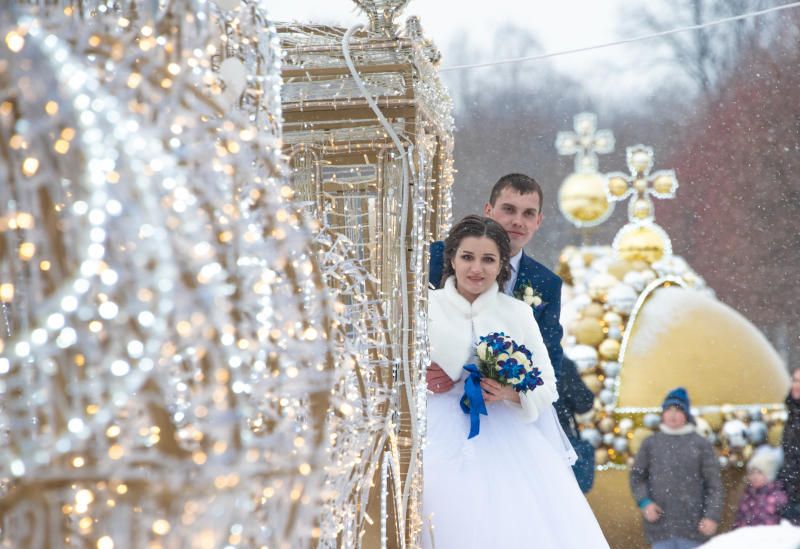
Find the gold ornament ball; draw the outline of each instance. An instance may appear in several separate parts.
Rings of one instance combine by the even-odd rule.
[[[598,319],[602,318],[605,312],[604,308],[601,304],[596,302],[592,302],[583,309],[582,314],[585,318],[594,318]]]
[[[596,276],[590,280],[588,290],[589,295],[594,299],[601,301],[605,300],[608,291],[620,281],[612,275],[607,273],[603,273]]]
[[[781,445],[782,441],[784,426],[782,423],[776,423],[769,428],[767,438],[770,445],[774,447],[777,447]]]
[[[605,336],[601,325],[596,318],[593,318],[584,318],[576,322],[573,327],[576,339],[579,344],[595,346],[602,342]]]
[[[708,412],[703,414],[703,417],[712,429],[717,432],[721,429],[724,422],[724,415],[720,412]]]
[[[629,442],[629,446],[630,452],[633,456],[637,453],[645,439],[652,435],[653,431],[645,427],[639,427],[634,430],[633,435]]]
[[[627,180],[621,177],[617,176],[615,177],[611,177],[608,182],[608,191],[612,196],[617,197],[621,197],[627,192],[628,188],[628,184]]]
[[[598,426],[599,430],[603,433],[607,433],[611,432],[614,428],[616,424],[613,418],[607,416],[602,419],[598,422]]]
[[[648,200],[639,198],[635,200],[633,207],[633,216],[637,219],[643,220],[646,219],[652,215],[652,209],[651,205]]]
[[[603,382],[599,380],[598,376],[595,374],[587,374],[582,376],[582,381],[593,394],[597,394],[601,390],[603,386]]]
[[[640,260],[648,263],[652,263],[664,256],[667,244],[661,234],[648,225],[640,225],[638,226],[630,226],[618,237],[618,241],[615,242],[619,256],[624,259],[630,261],[635,261]]]
[[[615,312],[608,312],[603,315],[603,320],[606,324],[610,326],[614,326],[622,324],[622,319],[621,315]]]
[[[609,265],[608,272],[619,280],[623,279],[625,275],[633,269],[633,267],[631,263],[625,260],[617,259]]]
[[[636,173],[644,173],[648,168],[650,164],[650,157],[645,150],[637,150],[633,155],[631,159],[630,165]]]
[[[598,221],[607,215],[611,207],[606,192],[606,179],[599,173],[574,173],[565,179],[560,188],[558,198],[559,208],[567,219],[574,224],[581,225]]]
[[[670,194],[674,192],[674,187],[675,181],[673,177],[667,175],[663,175],[655,178],[653,182],[653,188],[657,193],[662,194]]]
[[[737,419],[746,423],[749,417],[748,411],[743,409],[739,409],[734,412],[734,417]]]
[[[603,465],[607,464],[609,460],[608,451],[603,448],[599,448],[595,450],[595,463],[598,465]]]
[[[620,342],[612,339],[605,339],[600,345],[598,350],[601,357],[607,360],[615,360],[618,358],[620,349]]]
[[[647,188],[647,180],[642,178],[637,178],[633,183],[633,188],[638,192],[643,193]]]
[[[589,424],[593,422],[596,413],[594,409],[590,409],[589,411],[581,414],[577,413],[575,415],[576,420],[581,424]]]

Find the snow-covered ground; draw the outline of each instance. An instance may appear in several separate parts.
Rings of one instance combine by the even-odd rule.
[[[800,527],[792,526],[789,522],[776,526],[759,526],[740,528],[713,538],[700,548],[703,549],[800,549]]]

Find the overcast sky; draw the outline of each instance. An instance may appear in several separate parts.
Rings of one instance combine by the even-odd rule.
[[[556,2],[549,0],[499,0],[468,2],[461,0],[411,0],[400,18],[403,22],[408,15],[420,15],[425,34],[436,42],[443,54],[442,68],[449,65],[448,51],[456,40],[465,39],[474,44],[489,44],[497,29],[506,24],[511,24],[531,30],[539,38],[545,51],[552,52],[608,42],[620,38],[621,0],[560,0]],[[352,0],[268,0],[267,5],[272,20],[324,23],[350,27],[354,23],[366,21],[366,17],[357,10]],[[566,72],[581,71],[591,73],[598,71],[598,66],[620,54],[610,48],[595,52],[573,54],[553,60],[557,68]],[[498,57],[487,50],[477,62],[482,62]]]

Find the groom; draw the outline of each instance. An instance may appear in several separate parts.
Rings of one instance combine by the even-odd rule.
[[[498,222],[507,232],[511,245],[511,261],[512,275],[505,288],[500,289],[506,293],[524,300],[532,306],[534,316],[538,324],[557,378],[560,378],[563,352],[561,342],[563,332],[560,322],[561,294],[561,279],[543,265],[524,253],[523,249],[532,239],[541,225],[543,218],[541,209],[543,198],[541,186],[531,177],[516,173],[502,176],[492,189],[488,203],[484,206],[484,215]],[[442,284],[444,242],[438,241],[431,244],[429,279],[432,288],[439,288]],[[438,365],[432,363],[427,372],[427,383],[429,390],[438,393],[448,391],[454,383]]]

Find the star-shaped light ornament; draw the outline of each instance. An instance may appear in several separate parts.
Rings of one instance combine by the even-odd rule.
[[[651,263],[672,254],[672,248],[669,236],[654,220],[654,204],[651,197],[662,199],[673,199],[679,185],[674,170],[661,170],[651,173],[654,162],[654,152],[652,148],[644,145],[636,145],[627,148],[627,163],[630,175],[617,172],[608,175],[608,199],[613,202],[621,201],[630,198],[628,209],[629,222],[617,234],[612,245],[618,255],[625,259],[634,260],[639,259]]]

